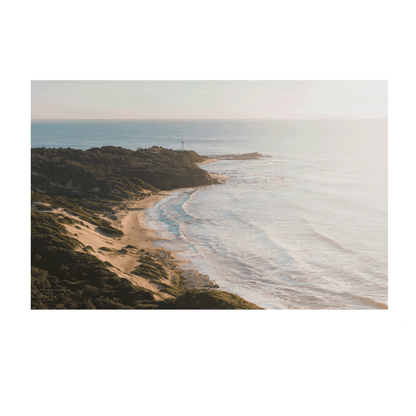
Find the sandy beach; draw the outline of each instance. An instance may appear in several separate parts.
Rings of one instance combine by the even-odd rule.
[[[163,286],[144,277],[132,274],[141,264],[140,258],[145,256],[150,257],[161,264],[167,276],[162,284],[171,286],[181,273],[185,285],[188,289],[199,288],[214,288],[218,286],[206,276],[194,270],[180,270],[180,266],[188,262],[177,258],[174,251],[169,251],[154,245],[154,241],[164,239],[157,236],[155,231],[146,227],[143,222],[146,210],[171,193],[173,191],[161,191],[156,194],[152,194],[140,200],[134,201],[125,201],[110,221],[112,226],[123,231],[124,235],[120,238],[107,235],[91,224],[64,224],[68,232],[82,244],[77,250],[82,251],[86,248],[89,253],[95,256],[101,261],[110,263],[109,269],[122,278],[130,280],[133,284],[150,290],[154,293],[157,300],[169,299],[173,296],[165,292]],[[78,220],[78,217],[60,208],[54,208],[50,212],[66,217]],[[33,208],[41,209],[41,205]]]
[[[45,262],[43,258],[49,255],[48,246],[37,248],[33,257],[39,266],[32,266],[37,286],[34,290],[36,308],[56,306],[103,308],[117,308],[125,306],[136,308],[205,308],[258,309],[258,306],[228,292],[211,290],[220,288],[210,277],[195,269],[191,261],[180,258],[180,251],[165,249],[154,242],[166,240],[144,225],[145,211],[173,192],[180,192],[186,189],[210,186],[223,182],[227,179],[225,175],[196,171],[189,160],[181,160],[182,153],[173,154],[166,151],[160,158],[167,157],[169,161],[179,159],[180,165],[172,191],[161,191],[147,184],[138,191],[136,185],[129,181],[130,170],[119,172],[126,177],[126,185],[117,176],[109,178],[106,192],[125,193],[126,197],[117,202],[101,204],[91,192],[100,192],[99,186],[86,190],[84,197],[91,201],[85,208],[63,198],[51,203],[51,197],[32,199],[32,210],[54,214],[49,220],[45,215],[34,215],[36,244],[56,244],[60,247],[65,244],[74,253],[79,252],[77,266],[81,269],[91,267],[97,274],[93,286],[78,282],[78,275],[71,263],[75,255],[69,256],[68,265],[52,260],[52,272],[61,276],[66,286],[51,293],[47,291],[51,282],[43,283]],[[48,169],[42,170],[42,163],[49,163],[42,153],[42,149],[39,162],[34,154],[34,163],[42,173],[33,172],[35,196],[43,185],[42,181],[36,183],[37,175],[49,176]],[[75,193],[78,199],[81,190],[72,188],[72,180],[61,184],[48,183],[48,190],[56,193],[56,187],[62,187],[70,194]],[[157,173],[163,179],[166,174],[164,165],[156,161]],[[65,294],[77,284],[81,286],[71,299]],[[98,160],[95,174],[99,175],[103,161]],[[213,158],[204,160],[201,164],[213,163],[220,159]],[[107,153],[98,151],[101,158],[108,158]],[[67,296],[60,304],[56,296]],[[68,158],[74,157],[72,150],[67,150]],[[63,235],[63,226],[71,238]],[[131,156],[128,150],[122,149],[127,156]],[[45,224],[49,221],[53,223],[51,228]],[[52,273],[53,284],[58,282]],[[190,179],[187,169],[193,171]],[[86,300],[79,298],[85,293]],[[135,197],[128,198],[133,192]],[[105,269],[111,273],[107,276]]]
[[[214,158],[211,158],[207,159],[200,163],[196,163],[196,165],[203,165],[213,163],[218,161],[221,159]]]

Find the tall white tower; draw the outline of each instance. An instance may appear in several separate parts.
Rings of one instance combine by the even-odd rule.
[[[184,151],[185,149],[185,144],[184,140],[181,141],[182,145],[182,149],[180,150]]]

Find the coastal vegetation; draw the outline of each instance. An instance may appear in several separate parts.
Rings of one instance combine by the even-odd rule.
[[[32,210],[31,218],[31,309],[190,309],[207,308],[258,309],[258,307],[234,295],[214,290],[187,290],[180,269],[167,263],[163,257],[146,253],[139,247],[128,245],[119,250],[105,246],[98,247],[98,251],[120,256],[133,251],[140,260],[140,265],[132,271],[129,278],[121,277],[110,261],[102,261],[91,246],[83,244],[77,237],[78,230],[90,230],[119,241],[124,232],[113,224],[117,212],[127,208],[128,201],[139,200],[163,190],[187,187],[212,185],[219,182],[195,164],[203,162],[205,158],[191,151],[180,152],[156,147],[134,151],[118,147],[107,146],[88,150],[32,148],[31,161],[32,166],[31,193]],[[145,279],[159,288],[162,298],[150,289],[135,283],[134,276]],[[74,227],[75,233],[69,233],[67,227]]]
[[[88,248],[80,244],[78,240],[70,236],[65,228],[60,222],[60,218],[56,214],[32,211],[31,227],[31,278],[32,309],[129,309],[141,306],[145,306],[147,302],[153,300],[153,296],[151,292],[145,289],[133,286],[129,280],[120,278],[116,273],[110,271],[107,265],[88,252]],[[81,251],[75,250],[81,247]]]

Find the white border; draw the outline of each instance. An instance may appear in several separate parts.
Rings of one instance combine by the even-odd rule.
[[[15,156],[14,152],[14,148],[15,142],[14,137],[14,66],[13,68],[13,325],[15,321],[14,318],[15,304],[14,306],[15,290],[15,277],[14,279],[15,273],[14,267],[15,261],[15,254],[14,250],[15,246],[15,220],[14,211],[15,205],[14,207],[15,197],[15,192],[14,188],[15,182],[14,171],[15,173],[14,166]]]
[[[39,326],[120,326],[160,325],[165,326],[234,326],[238,325],[251,326],[266,325],[283,326],[345,326],[398,326],[403,325],[403,125],[403,67],[399,66],[367,66],[77,66],[16,66],[15,73],[15,173],[15,220],[15,240],[17,249],[15,263],[15,325],[20,326],[34,325]],[[389,285],[389,310],[346,311],[330,310],[265,310],[261,311],[173,310],[30,310],[30,148],[31,126],[31,80],[320,80],[388,80],[388,112],[389,116],[388,131],[389,170],[388,174],[389,200],[388,205],[389,261],[388,265]]]

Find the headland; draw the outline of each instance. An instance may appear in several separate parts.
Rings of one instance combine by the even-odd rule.
[[[32,216],[31,221],[31,269],[32,309],[262,309],[238,296],[221,290],[209,277],[194,270],[185,270],[180,267],[185,262],[176,258],[175,253],[155,246],[154,241],[162,239],[143,224],[144,211],[175,189],[215,185],[220,184],[224,178],[214,178],[197,165],[215,161],[190,151],[177,151],[156,147],[134,151],[112,146],[106,146],[87,150],[34,148],[31,153],[32,172],[31,189]]]

